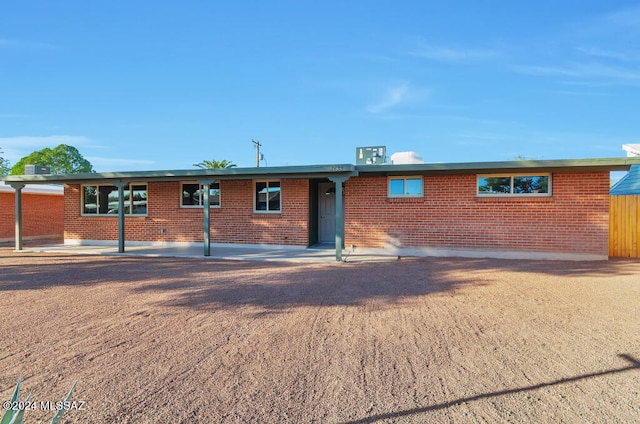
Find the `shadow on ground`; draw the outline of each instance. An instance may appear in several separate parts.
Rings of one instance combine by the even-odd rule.
[[[104,284],[130,284],[132,293],[160,292],[175,293],[163,304],[170,306],[209,309],[251,305],[273,310],[304,305],[359,305],[374,299],[390,304],[405,298],[446,293],[455,294],[456,290],[466,286],[490,284],[496,273],[505,272],[532,273],[532,278],[539,278],[540,274],[567,276],[589,276],[636,275],[640,272],[640,262],[632,261],[572,262],[450,258],[405,258],[395,262],[375,263],[317,264],[300,264],[247,261],[221,261],[205,259],[130,257],[75,256],[48,254],[20,254],[0,249],[0,291],[23,290],[36,290],[58,286],[90,286]]]
[[[626,361],[629,365],[622,367],[609,369],[604,371],[590,373],[556,380],[529,386],[486,393],[468,397],[456,399],[451,401],[424,407],[421,407],[383,414],[379,414],[357,420],[345,422],[344,424],[367,424],[385,420],[392,420],[444,409],[465,403],[519,393],[537,390],[553,386],[575,382],[582,380],[632,371],[636,371],[640,370],[640,360],[624,353],[617,356]]]

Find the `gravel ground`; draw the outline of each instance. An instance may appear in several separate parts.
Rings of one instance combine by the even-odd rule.
[[[53,413],[41,410],[40,402],[61,400],[76,380],[75,408],[64,415],[67,423],[360,422],[364,423],[393,422],[632,422],[640,417],[640,261],[550,262],[435,258],[405,259],[389,263],[352,263],[323,265],[183,259],[19,254],[0,248],[1,353],[0,396],[8,400],[20,375],[24,378],[23,393],[31,392],[37,409],[26,414],[26,423],[42,422]]]

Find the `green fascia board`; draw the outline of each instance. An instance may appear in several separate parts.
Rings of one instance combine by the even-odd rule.
[[[357,174],[353,164],[336,164],[334,165],[320,165],[302,166],[234,168],[171,170],[115,172],[49,175],[13,175],[4,177],[3,180],[9,183],[50,184],[56,183],[73,184],[78,184],[121,181],[130,182],[142,181],[146,182],[151,181],[217,180],[266,178],[270,179],[293,178],[324,178],[336,175],[347,175],[352,176]]]
[[[610,158],[588,159],[554,160],[532,160],[518,161],[484,162],[451,163],[380,165],[359,165],[355,167],[360,175],[412,175],[463,174],[495,174],[521,172],[525,173],[538,172],[579,172],[602,171],[621,171],[628,170],[633,164],[640,164],[640,157],[633,158]]]
[[[126,182],[179,181],[191,180],[195,181],[266,178],[271,179],[296,178],[325,178],[338,175],[350,176],[365,175],[427,175],[450,174],[492,174],[522,172],[578,172],[601,171],[626,171],[633,165],[640,165],[640,157],[626,158],[575,159],[567,160],[538,160],[487,162],[445,163],[421,164],[383,165],[357,165],[347,164],[269,167],[173,170],[91,173],[85,174],[43,175],[11,175],[0,179],[8,183],[51,184],[80,184],[121,181]]]

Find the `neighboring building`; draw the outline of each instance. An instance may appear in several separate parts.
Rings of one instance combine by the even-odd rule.
[[[14,185],[25,183],[65,183],[64,237],[67,244],[119,244],[119,251],[124,251],[125,242],[162,244],[203,243],[206,256],[211,243],[222,245],[260,245],[268,247],[306,248],[318,244],[336,246],[336,260],[342,257],[341,243],[348,249],[377,249],[402,255],[434,255],[523,258],[606,259],[608,255],[609,194],[610,170],[627,170],[634,164],[640,165],[640,158],[521,161],[481,163],[379,165],[339,165],[106,173],[70,175],[9,176],[6,181]]]
[[[611,188],[610,193],[612,196],[623,195],[640,195],[640,165],[632,165],[628,173],[623,177]]]
[[[627,152],[627,157],[636,157],[640,156],[640,144],[625,144],[621,147]]]
[[[630,167],[629,172],[616,183],[613,186],[610,191],[610,195],[640,195],[640,165],[634,165]],[[625,144],[621,147],[627,152],[627,157],[640,157],[640,144]]]
[[[64,229],[64,191],[62,186],[39,185],[28,185],[22,191],[23,195],[24,225],[23,235],[25,239],[63,239]],[[14,241],[15,223],[15,191],[12,187],[0,182],[0,242]]]

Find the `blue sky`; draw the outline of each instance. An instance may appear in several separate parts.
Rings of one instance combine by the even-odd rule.
[[[251,139],[260,140],[267,166],[355,163],[355,147],[385,145],[388,153],[416,150],[428,162],[507,161],[518,155],[540,159],[623,157],[622,143],[640,143],[640,2],[625,1],[562,0],[552,1],[291,1],[115,1],[23,1],[5,2],[0,13],[0,148],[12,163],[33,151],[63,143],[76,146],[98,171],[161,169],[187,169],[204,159],[230,160],[239,166],[255,166],[255,153]]]

